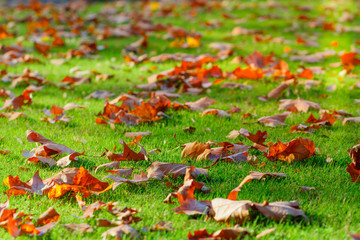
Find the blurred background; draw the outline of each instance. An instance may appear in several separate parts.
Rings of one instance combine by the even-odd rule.
[[[19,4],[23,4],[25,5],[29,4],[29,0],[0,0],[0,7],[3,6],[15,6]],[[74,2],[74,0],[39,0],[39,2],[46,3],[62,4],[63,3]],[[113,0],[87,0],[87,2],[97,2],[95,1],[102,2],[108,2]]]

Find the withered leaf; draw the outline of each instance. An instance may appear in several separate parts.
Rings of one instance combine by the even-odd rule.
[[[102,164],[96,167],[98,168],[95,169],[95,173],[96,173],[98,169],[102,167],[113,168],[119,168],[120,164],[119,161],[115,161],[113,162]]]
[[[151,165],[147,170],[148,174],[148,178],[154,178],[161,179],[165,176],[167,175],[171,175],[175,178],[185,175],[188,168],[192,167],[191,166],[183,164],[161,162],[160,162],[155,161]],[[207,176],[207,170],[202,168],[194,168],[194,169],[191,173],[192,177],[196,178],[200,175],[204,175]]]
[[[214,109],[209,109],[205,110],[202,114],[202,116],[207,115],[216,115],[220,117],[231,117],[231,115],[225,111],[224,110]]]
[[[281,126],[285,125],[284,120],[292,113],[290,112],[285,112],[283,113],[271,116],[262,117],[258,119],[258,122],[263,124],[266,126],[274,127],[277,126]]]
[[[200,182],[196,182],[191,176],[191,172],[196,168],[192,167],[187,169],[184,179],[184,184],[179,189],[176,193],[170,193],[164,201],[166,203],[171,203],[171,198],[174,197],[178,199],[180,206],[173,209],[176,213],[183,213],[188,215],[207,214],[211,206],[210,201],[200,201],[195,199],[194,194],[195,189],[202,189],[204,186],[204,184]]]
[[[286,89],[290,87],[289,86],[287,83],[281,83],[278,87],[269,92],[267,95],[268,98],[272,98],[276,99],[280,97],[281,93]]]
[[[2,113],[1,112],[0,117],[5,117],[9,119],[9,121],[15,120],[16,119],[22,116],[25,117],[27,116],[23,113],[19,112],[5,112],[7,113]]]
[[[41,215],[40,215],[38,220],[37,223],[39,225],[44,225],[53,222],[57,222],[59,220],[60,216],[57,212],[53,207],[50,207],[50,208]]]
[[[132,184],[141,182],[145,182],[149,181],[149,179],[146,173],[142,171],[142,172],[140,175],[136,174],[134,174],[134,176],[132,180],[126,179],[119,176],[110,175],[103,177],[105,178],[109,178],[111,179],[116,182],[113,184],[112,189],[115,190],[120,184],[124,183],[128,183]]]
[[[244,178],[240,185],[231,191],[227,198],[227,199],[231,200],[235,200],[237,199],[237,195],[243,185],[255,179],[255,180],[259,180],[263,178],[268,176],[275,177],[287,177],[287,175],[283,173],[263,173],[254,171],[250,171],[250,174]]]
[[[67,223],[69,224],[64,224],[63,226],[68,229],[75,232],[93,232],[93,228],[88,224],[84,223],[79,224],[71,223]]]
[[[286,143],[283,143],[279,141],[271,146],[270,147],[268,153],[265,153],[265,156],[270,160],[276,160],[285,161],[290,163],[294,161],[300,161],[306,159],[315,154],[315,145],[313,141],[308,139],[304,139],[300,137],[298,138]]]
[[[313,187],[301,186],[303,187],[299,187],[299,188],[302,192],[311,191],[309,190],[314,190],[317,188]]]
[[[288,217],[301,218],[307,220],[307,218],[303,210],[299,209],[300,205],[297,201],[283,202],[270,202],[272,203],[264,202],[263,204],[255,203],[251,201],[247,200],[239,201],[227,200],[229,199],[216,198],[211,201],[212,207],[210,214],[217,221],[223,221],[227,222],[233,220],[242,225],[245,221],[250,219],[250,214],[249,210],[251,209],[258,212],[262,214],[269,219],[273,219],[277,221],[281,221],[287,219]]]
[[[316,103],[301,99],[302,98],[298,98],[296,99],[286,99],[280,100],[281,104],[279,106],[279,110],[285,110],[297,113],[298,112],[306,112],[310,109],[309,108],[321,109],[320,105]]]
[[[190,107],[190,109],[194,111],[199,111],[207,109],[205,108],[215,103],[215,100],[211,99],[207,97],[204,97],[194,102],[186,102],[186,105]]]
[[[10,175],[3,181],[3,184],[10,188],[5,192],[9,197],[13,196],[20,195],[28,194],[26,193],[41,195],[46,194],[52,186],[53,184],[51,183],[47,184],[40,178],[39,173],[39,169],[30,180],[26,182],[22,182],[19,178],[19,176],[14,177]]]
[[[87,99],[91,99],[89,98],[98,99],[106,99],[111,98],[115,96],[116,95],[112,93],[105,90],[96,90],[96,91],[92,93],[86,97],[84,98]]]
[[[139,239],[140,237],[139,233],[132,227],[130,225],[126,224],[122,224],[122,225],[117,226],[106,231],[100,236],[102,236],[104,240],[107,239],[108,236],[112,236],[117,238],[118,239],[122,239],[124,235],[129,235],[130,239]]]
[[[326,112],[322,112],[320,117],[321,118],[317,119],[311,113],[309,117],[306,121],[308,123],[312,123],[314,125],[332,125],[339,119],[335,118],[339,115],[334,113],[332,114],[331,114],[325,111]]]
[[[351,159],[353,166],[354,164],[355,169],[360,170],[360,144],[356,145],[349,149],[347,151]]]
[[[203,143],[195,141],[195,142],[184,144],[184,148],[181,154],[181,157],[184,158],[196,158],[207,149],[210,149],[210,145],[207,143]]]
[[[151,132],[126,132],[125,135],[126,138],[135,138],[139,136],[147,136],[151,135]]]
[[[269,228],[271,229],[267,229],[256,235],[256,239],[258,239],[270,234],[274,233],[276,230],[275,228]]]
[[[348,123],[360,123],[360,117],[352,117],[348,118],[344,118],[342,122],[343,126],[344,125]]]
[[[111,151],[106,150],[106,155],[110,161],[136,161],[147,160],[146,151],[139,143],[135,142],[141,149],[138,153],[135,152],[131,149],[128,146],[124,141],[120,139],[119,142],[123,145],[124,149],[123,148],[123,153],[119,154],[112,153]]]
[[[196,231],[195,230],[193,235],[190,231],[188,234],[188,240],[202,240],[200,239],[207,240],[212,240],[221,239],[225,240],[240,239],[245,236],[251,234],[243,228],[236,226],[232,228],[221,229],[211,234],[208,233],[206,229],[201,229]]]

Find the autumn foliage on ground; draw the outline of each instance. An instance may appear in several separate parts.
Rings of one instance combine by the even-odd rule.
[[[0,122],[1,188],[0,217],[1,239],[22,237],[27,238],[44,236],[53,239],[89,239],[252,239],[256,238],[289,239],[359,238],[359,232],[360,122],[360,15],[358,3],[352,0],[306,1],[218,1],[190,0],[186,1],[117,1],[106,3],[91,3],[76,1],[60,5],[46,4],[36,1],[0,9]]]

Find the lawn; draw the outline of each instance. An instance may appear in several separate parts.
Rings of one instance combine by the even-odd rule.
[[[111,161],[101,153],[116,146],[116,153],[122,152],[121,139],[129,143],[133,140],[125,137],[126,132],[151,132],[150,136],[143,136],[140,143],[147,151],[158,148],[162,152],[157,152],[143,161],[120,161],[119,169],[134,168],[134,173],[139,174],[144,171],[155,161],[186,164],[202,168],[212,164],[211,159],[199,160],[181,157],[182,145],[196,141],[205,143],[209,141],[254,144],[240,135],[237,139],[228,139],[228,134],[233,130],[247,129],[252,134],[259,130],[267,132],[267,146],[278,141],[287,142],[300,137],[312,140],[316,148],[315,154],[300,161],[271,161],[265,157],[263,152],[253,149],[248,150],[260,160],[260,165],[256,166],[243,162],[220,161],[208,169],[208,177],[200,176],[195,180],[202,181],[211,190],[207,193],[195,192],[196,200],[211,200],[215,198],[224,198],[252,171],[276,173],[285,173],[288,177],[281,179],[254,180],[246,184],[238,194],[237,200],[250,200],[257,203],[280,201],[298,201],[309,220],[286,220],[279,222],[260,216],[254,217],[240,226],[251,232],[245,239],[251,239],[264,230],[275,227],[275,231],[262,239],[351,239],[349,233],[356,234],[360,228],[359,183],[354,183],[345,168],[352,162],[346,150],[360,143],[359,123],[343,123],[339,119],[332,125],[322,126],[311,133],[301,132],[290,133],[291,126],[305,123],[311,112],[317,119],[320,115],[319,110],[311,108],[308,112],[291,113],[283,126],[270,127],[257,123],[258,118],[285,112],[279,109],[279,99],[295,99],[299,97],[317,103],[325,110],[344,110],[358,118],[360,114],[360,104],[353,101],[360,98],[360,65],[345,67],[341,62],[341,54],[349,52],[360,52],[359,34],[360,17],[359,2],[350,0],[336,1],[223,1],[218,5],[204,0],[205,6],[192,7],[184,3],[176,3],[168,15],[160,15],[167,9],[165,4],[153,2],[146,6],[136,3],[113,4],[95,3],[68,14],[74,18],[78,16],[87,19],[92,14],[100,13],[95,20],[83,23],[88,30],[87,36],[62,37],[67,46],[53,47],[45,55],[34,50],[34,38],[50,45],[52,38],[40,34],[48,27],[40,27],[36,34],[27,35],[30,21],[16,21],[29,15],[33,17],[33,22],[39,22],[40,17],[51,17],[51,11],[44,10],[36,15],[32,9],[0,9],[0,23],[17,36],[0,38],[3,47],[20,42],[27,52],[42,62],[32,63],[0,64],[0,70],[5,70],[9,73],[22,74],[25,68],[38,73],[53,84],[45,84],[44,88],[32,93],[32,103],[15,110],[26,115],[11,121],[5,117],[0,119],[0,151],[10,150],[9,154],[1,155],[0,175],[3,180],[9,175],[18,176],[26,183],[39,169],[40,178],[45,179],[61,171],[63,167],[31,162],[21,154],[34,148],[36,144],[27,140],[26,131],[30,129],[57,143],[62,144],[80,153],[86,152],[66,167],[83,167],[99,180],[112,183],[112,179],[102,178],[109,174],[104,167],[95,172],[95,167]],[[167,61],[159,63],[146,61],[140,63],[126,62],[124,48],[142,38],[135,34],[125,37],[110,36],[104,39],[97,31],[104,30],[104,26],[115,27],[122,23],[111,22],[107,17],[125,13],[145,14],[155,23],[177,26],[186,29],[190,35],[201,34],[199,47],[196,37],[189,39],[195,41],[195,46],[186,48],[175,46],[174,39],[166,38],[167,30],[148,32],[147,47],[136,47],[137,55],[147,54],[149,58],[164,53],[210,54],[216,56],[217,52],[208,45],[214,42],[225,42],[234,44],[233,53],[229,57],[204,64],[203,68],[219,67],[223,73],[223,77],[211,77],[207,80],[214,83],[199,94],[180,93],[180,97],[170,100],[183,103],[195,101],[203,97],[208,97],[216,101],[210,108],[228,110],[234,105],[242,110],[224,118],[214,115],[202,115],[202,111],[168,109],[165,113],[168,117],[131,126],[124,123],[98,124],[94,121],[104,109],[105,99],[85,99],[88,95],[97,90],[106,90],[115,94],[110,100],[124,93],[141,91],[133,86],[148,83],[147,77],[181,65],[181,61]],[[175,198],[174,204],[166,204],[162,201],[174,190],[168,187],[169,181],[174,187],[183,184],[183,177],[173,178],[166,176],[162,181],[152,180],[144,183],[122,184],[115,189],[83,199],[88,205],[99,200],[105,202],[119,202],[119,206],[138,209],[141,221],[129,224],[145,239],[186,239],[189,232],[205,228],[209,233],[234,226],[236,222],[222,223],[202,215],[189,216],[185,214],[176,214],[172,209],[180,205]],[[60,215],[59,223],[42,237],[30,237],[25,234],[18,239],[38,238],[47,239],[101,239],[101,234],[110,228],[96,226],[98,218],[115,219],[106,210],[96,211],[94,217],[82,219],[83,212],[79,207],[73,193],[67,193],[61,197],[50,200],[46,194],[10,196],[10,208],[38,217],[50,207],[54,207]],[[298,83],[283,91],[278,99],[259,100],[285,80],[268,73],[258,79],[236,78],[226,75],[238,67],[245,69],[248,65],[233,58],[250,56],[256,50],[264,56],[273,53],[275,59],[285,61]],[[84,40],[106,47],[88,56],[73,57],[60,65],[53,65],[49,60],[62,58],[60,54],[79,47]],[[61,107],[70,102],[86,107],[68,110],[67,116],[73,118],[68,122],[59,121],[52,123],[41,121],[46,116],[42,111],[56,105]],[[95,73],[85,72],[85,76],[91,76],[91,82],[74,86],[59,87],[59,83],[67,76],[75,76],[74,67],[82,71],[92,71],[115,76],[104,80],[95,77]],[[314,72],[313,80],[320,82],[309,88],[301,83],[309,79],[299,77],[302,68],[321,67],[321,73]],[[336,53],[312,63],[291,58],[294,56],[309,55],[330,50]],[[90,233],[70,232],[62,226],[68,223],[86,223],[92,226],[94,231]],[[22,82],[12,88],[10,82],[1,81],[0,86],[19,96],[29,84]],[[148,231],[145,227],[150,227],[160,221],[172,222],[173,231]],[[240,27],[244,29],[264,31],[264,33],[232,35],[233,28]],[[245,84],[253,89],[221,88],[224,82]],[[77,27],[52,20],[49,24],[54,27],[63,26],[67,32]],[[0,229],[0,239],[12,239],[6,229]],[[316,187],[309,191],[299,191],[301,186]],[[141,18],[133,14],[129,21],[135,23]],[[182,130],[190,126],[197,129],[192,133]],[[0,201],[5,202],[8,198],[6,194],[0,194]],[[8,191],[8,187],[1,183],[0,192]],[[129,146],[137,152],[141,149],[136,146]],[[337,87],[330,92],[328,86]],[[255,40],[254,35],[264,40]],[[60,12],[63,8],[54,8]]]

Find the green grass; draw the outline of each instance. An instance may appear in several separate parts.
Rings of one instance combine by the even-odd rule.
[[[181,152],[180,143],[199,141],[230,141],[226,137],[231,130],[245,128],[253,133],[259,130],[268,131],[268,141],[286,142],[299,137],[312,139],[321,153],[300,162],[291,164],[269,161],[259,152],[255,153],[266,165],[261,169],[248,164],[220,163],[210,168],[208,178],[200,177],[212,191],[208,194],[195,193],[198,200],[209,200],[219,197],[225,197],[250,171],[273,172],[285,172],[289,178],[279,180],[255,181],[246,184],[238,196],[238,200],[251,200],[255,202],[297,200],[309,218],[310,222],[277,222],[259,219],[245,223],[244,228],[257,233],[272,227],[276,228],[276,233],[263,239],[349,239],[346,228],[353,233],[358,232],[360,228],[359,184],[350,182],[350,176],[345,170],[350,159],[346,151],[360,140],[359,125],[351,124],[343,126],[339,120],[331,127],[322,127],[313,134],[289,133],[291,125],[303,123],[311,112],[318,118],[318,111],[291,114],[286,121],[287,126],[272,128],[263,126],[255,123],[258,118],[279,113],[277,100],[262,102],[256,97],[264,95],[279,84],[268,78],[261,80],[236,80],[254,86],[253,90],[222,89],[221,85],[214,85],[206,95],[218,101],[212,107],[229,111],[231,103],[241,108],[243,113],[250,113],[258,116],[244,119],[241,114],[233,114],[230,119],[221,119],[214,116],[201,116],[200,112],[180,111],[165,112],[172,118],[136,126],[116,125],[114,130],[109,126],[97,125],[94,120],[97,113],[103,110],[104,100],[84,100],[83,98],[98,89],[108,90],[119,95],[132,89],[133,84],[146,83],[146,78],[152,74],[171,68],[180,63],[170,62],[158,64],[148,62],[131,67],[123,65],[122,49],[139,38],[133,37],[123,39],[109,38],[97,44],[107,44],[108,48],[100,52],[101,59],[73,59],[61,66],[51,65],[47,59],[34,51],[34,55],[42,60],[43,64],[18,64],[14,66],[0,66],[11,73],[20,73],[26,68],[37,71],[51,81],[60,82],[74,66],[79,66],[81,70],[95,70],[101,73],[114,74],[114,78],[82,85],[76,87],[72,90],[60,90],[56,87],[51,86],[33,94],[33,104],[20,109],[28,116],[10,122],[4,118],[0,118],[0,149],[12,151],[9,155],[1,156],[0,178],[4,179],[9,175],[19,175],[21,180],[28,181],[39,168],[41,178],[48,178],[62,169],[43,165],[27,164],[21,155],[23,150],[31,150],[36,144],[27,142],[25,131],[31,129],[54,141],[65,145],[79,152],[86,151],[78,163],[71,163],[70,168],[83,166],[100,179],[107,174],[103,169],[94,174],[95,167],[108,161],[105,157],[97,158],[103,151],[119,145],[118,139],[125,139],[125,131],[151,131],[153,135],[143,138],[141,143],[148,151],[159,147],[162,152],[150,157],[150,161],[120,163],[120,168],[134,167],[137,174],[149,167],[152,161],[187,163],[200,167],[211,165],[208,161],[191,161],[180,157]],[[193,49],[169,48],[170,40],[162,40],[163,32],[151,34],[149,38],[149,48],[144,50],[151,55],[163,53],[182,52],[197,54],[214,52],[207,45],[215,41],[224,41],[234,43],[236,47],[234,56],[246,56],[256,50],[266,54],[274,52],[275,56],[288,62],[292,73],[302,65],[300,61],[290,62],[283,52],[283,47],[288,46],[295,50],[307,50],[310,54],[332,48],[329,43],[336,40],[340,45],[333,50],[347,51],[360,46],[353,43],[360,37],[357,32],[338,33],[307,27],[306,23],[296,20],[297,16],[304,14],[316,18],[323,14],[328,22],[336,21],[345,8],[356,15],[355,20],[343,26],[359,26],[360,19],[356,1],[349,0],[335,6],[334,11],[324,11],[325,7],[338,1],[300,1],[304,5],[314,5],[313,11],[303,13],[295,10],[293,1],[278,1],[283,8],[267,8],[264,1],[239,2],[228,1],[230,10],[223,10],[245,22],[237,25],[236,20],[222,18],[222,10],[199,11],[197,16],[190,19],[186,17],[187,8],[178,7],[175,11],[183,17],[154,18],[155,22],[180,26],[202,33],[201,47]],[[132,225],[147,239],[185,239],[188,233],[205,227],[212,232],[229,226],[206,218],[191,218],[182,214],[176,214],[171,210],[179,204],[164,204],[163,200],[172,190],[165,186],[165,181],[169,181],[176,185],[182,184],[182,178],[130,185],[124,184],[116,189],[97,196],[86,198],[88,204],[97,200],[120,202],[120,206],[139,209],[142,221]],[[360,97],[360,89],[348,90],[360,77],[346,77],[340,82],[337,77],[342,68],[331,68],[328,64],[341,61],[337,55],[319,63],[303,65],[308,66],[323,66],[327,74],[314,76],[324,84],[306,91],[301,84],[296,90],[292,89],[288,98],[300,97],[318,103],[325,109],[344,110],[358,116],[359,105],[352,100]],[[52,201],[45,196],[15,196],[10,199],[10,207],[37,217],[52,205],[61,214],[60,223],[42,238],[44,239],[98,239],[107,228],[96,227],[92,233],[70,235],[60,224],[85,222],[95,226],[97,216],[91,219],[77,219],[82,213],[75,200],[68,195]],[[83,105],[87,108],[70,110],[68,115],[74,118],[68,123],[51,124],[40,121],[43,116],[42,110],[53,105],[63,106],[70,102]],[[231,30],[236,26],[252,29],[262,29],[274,37],[284,37],[290,43],[282,44],[254,42],[252,36],[231,37]],[[161,220],[172,222],[175,230],[170,232],[140,232],[143,227],[152,225]],[[319,48],[313,48],[296,44],[295,40],[299,33],[318,36]],[[209,30],[198,23],[217,19],[223,23],[222,27]],[[225,71],[231,71],[237,67],[230,59],[214,63]],[[51,53],[62,52],[78,46],[80,39],[67,40],[68,47],[54,49]],[[258,22],[257,17],[276,13],[280,18]],[[182,95],[177,101],[183,102],[196,100],[203,96]],[[97,12],[105,5],[99,3],[90,6],[83,16],[90,12]],[[295,22],[303,29],[293,32],[284,32]],[[197,129],[193,134],[186,134],[182,129],[191,125]],[[326,86],[337,83],[337,91],[327,93]],[[301,186],[317,187],[315,191],[299,192]],[[26,86],[20,85],[11,90],[18,96]],[[0,239],[11,239],[10,235],[4,230],[0,230]],[[20,34],[25,32],[25,25],[19,24],[14,27]],[[250,145],[250,141],[240,138],[235,141]],[[23,42],[25,47],[32,48],[32,43],[27,40]],[[16,42],[11,39],[2,41],[5,45]],[[109,217],[103,210],[97,217]],[[7,198],[5,194],[1,194],[0,199],[3,203]],[[331,163],[325,162],[328,156],[335,160]],[[152,66],[158,67],[151,73],[147,70]],[[1,184],[0,192],[6,191],[7,187]],[[9,85],[1,82],[0,86],[9,89]],[[359,74],[360,70],[357,66],[352,73]],[[114,70],[110,66],[118,66],[121,70]],[[75,139],[86,139],[85,144]],[[3,15],[0,22],[7,23]],[[30,168],[24,172],[20,167]],[[254,8],[254,2],[260,6]],[[175,133],[178,142],[173,138]],[[28,239],[23,236],[18,239]]]

